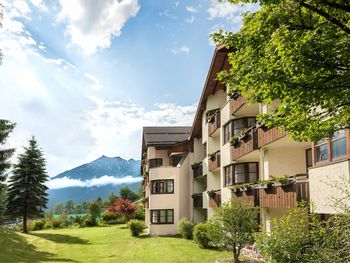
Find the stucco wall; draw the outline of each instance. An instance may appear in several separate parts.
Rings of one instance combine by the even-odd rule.
[[[201,138],[199,139],[194,139],[194,151],[193,162],[195,163],[202,162],[202,161],[204,158],[204,148],[202,143],[202,139]]]
[[[190,219],[190,202],[192,202],[191,193],[190,183],[192,180],[191,165],[193,158],[193,154],[189,153],[181,163],[179,177],[179,186],[178,191],[180,192],[179,199],[179,217],[180,219],[184,217]]]
[[[343,195],[341,190],[342,188],[341,186],[344,182],[344,178],[349,181],[349,162],[348,160],[340,162],[331,164],[319,167],[309,169],[309,174],[310,196],[311,201],[315,207],[315,212],[319,213],[328,214],[335,213],[338,211],[333,206],[333,198],[341,198]]]

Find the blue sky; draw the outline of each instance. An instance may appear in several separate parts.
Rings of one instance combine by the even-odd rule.
[[[257,6],[235,6],[227,3],[219,4],[215,1],[205,0],[190,1],[152,0],[46,0],[7,0],[1,2],[5,5],[0,47],[4,53],[3,64],[0,68],[0,117],[16,122],[17,126],[8,143],[20,151],[31,135],[35,135],[44,151],[48,162],[48,170],[51,176],[80,164],[93,160],[102,155],[139,159],[142,125],[191,125],[198,100],[202,90],[213,52],[214,46],[209,37],[210,33],[220,28],[237,31],[241,25],[241,14],[247,11],[257,10]]]

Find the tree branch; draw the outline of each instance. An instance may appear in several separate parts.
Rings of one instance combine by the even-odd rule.
[[[323,17],[327,20],[341,29],[348,34],[350,34],[350,28],[347,27],[347,26],[337,19],[333,17],[329,14],[317,8],[316,7],[304,2],[300,2],[300,5],[311,11],[312,11]]]
[[[339,4],[335,2],[331,2],[326,0],[321,0],[322,3],[330,7],[336,8],[337,9],[342,10],[346,12],[350,12],[350,7],[349,5],[345,5]]]

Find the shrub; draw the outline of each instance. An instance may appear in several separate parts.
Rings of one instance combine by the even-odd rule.
[[[43,220],[34,220],[36,221],[32,221],[30,225],[30,230],[35,231],[39,230],[43,230],[44,229],[45,221]]]
[[[132,236],[134,236],[136,237],[143,233],[143,232],[146,228],[146,226],[144,222],[139,220],[133,219],[128,222],[128,226],[131,232]]]
[[[52,219],[51,224],[52,224],[52,228],[56,229],[57,228],[61,228],[62,226],[63,225],[61,220],[59,219]]]
[[[143,208],[141,207],[140,206],[136,213],[135,218],[135,219],[143,221],[145,220],[145,212]]]
[[[108,211],[115,214],[119,215],[123,215],[126,219],[127,220],[129,220],[135,217],[136,213],[138,210],[139,209],[136,204],[126,199],[118,198],[114,204],[108,207]]]
[[[182,218],[179,223],[178,229],[179,227],[179,232],[183,238],[189,239],[193,239],[193,236],[194,224],[186,218]]]
[[[114,213],[107,211],[103,213],[102,216],[102,220],[105,222],[107,222],[115,220],[119,217]]]
[[[83,225],[83,221],[84,221],[82,217],[78,216],[77,215],[74,219],[74,223],[80,225],[78,226],[82,226]]]
[[[211,238],[210,240],[210,232],[209,234],[210,228],[208,221],[204,223],[197,224],[194,228],[193,235],[194,242],[198,244],[199,247],[204,248],[208,248],[212,247],[210,245]]]
[[[48,229],[52,228],[52,224],[51,221],[46,221],[44,225],[44,229]]]
[[[91,215],[88,215],[84,217],[83,221],[83,225],[89,227],[97,226],[97,218],[95,216]]]

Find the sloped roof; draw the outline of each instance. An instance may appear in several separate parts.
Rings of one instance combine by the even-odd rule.
[[[143,130],[143,134],[144,146],[148,147],[149,146],[159,146],[174,145],[183,142],[188,141],[190,136],[191,126],[177,126],[173,127],[157,126],[155,127],[144,127]]]

